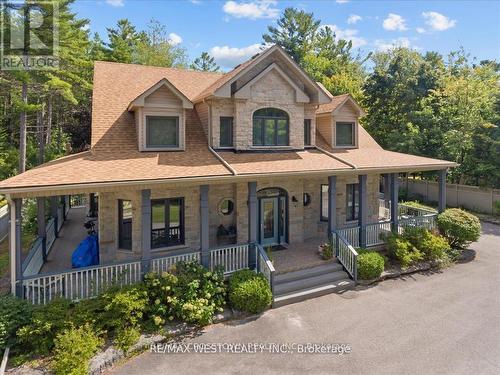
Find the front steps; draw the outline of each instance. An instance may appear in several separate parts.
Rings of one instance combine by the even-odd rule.
[[[277,307],[297,302],[335,292],[342,292],[353,288],[355,285],[354,281],[350,279],[348,275],[343,269],[342,265],[337,261],[321,265],[296,271],[278,274],[274,278],[274,296],[273,307]]]

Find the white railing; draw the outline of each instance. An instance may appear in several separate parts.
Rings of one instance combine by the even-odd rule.
[[[140,261],[133,262],[105,265],[76,269],[68,272],[33,276],[22,280],[24,298],[34,304],[45,304],[58,297],[62,297],[75,301],[95,297],[109,288],[115,286],[122,286],[134,284],[140,282],[142,278]]]
[[[359,234],[360,226],[355,226],[357,227],[353,227],[341,228],[336,231],[343,236],[348,242],[350,244],[354,247],[357,248],[359,247]]]
[[[224,274],[228,274],[241,269],[248,268],[248,258],[249,244],[243,244],[241,245],[233,245],[215,249],[210,250],[210,267],[212,270],[219,266],[224,266]]]
[[[419,207],[415,207],[411,205],[407,205],[403,203],[399,203],[398,206],[398,213],[400,217],[403,216],[410,216],[415,217],[433,215],[437,214],[437,211],[436,211],[432,209],[428,209]]]
[[[56,237],[55,228],[54,229],[55,223],[55,218],[50,218],[47,224],[46,229],[46,245],[47,253],[48,255],[55,241]]]
[[[423,216],[414,216],[406,218],[401,218],[399,221],[399,233],[402,233],[403,228],[412,227],[422,227],[426,229],[431,230],[436,228],[436,223],[437,213],[430,214]]]
[[[274,286],[274,279],[275,269],[271,261],[268,257],[265,251],[261,245],[257,243],[256,248],[256,253],[257,261],[256,263],[257,267],[257,271],[262,273],[267,279],[272,291]]]
[[[168,272],[176,263],[181,262],[196,262],[200,263],[201,257],[201,252],[190,252],[192,253],[187,253],[162,257],[154,258],[151,261],[151,271],[159,274],[164,272]]]
[[[388,221],[383,222],[373,223],[366,225],[366,247],[381,245],[385,243],[384,235],[390,233],[391,229],[391,223],[392,222]]]
[[[35,275],[39,273],[44,263],[43,254],[43,239],[39,237],[33,243],[31,247],[27,257],[23,263],[23,276],[30,276]]]
[[[354,248],[347,240],[342,234],[337,231],[332,236],[334,244],[336,251],[336,256],[339,261],[344,267],[351,276],[356,283],[357,281],[357,260],[358,254]]]
[[[391,202],[384,199],[379,199],[379,217],[383,218],[387,220],[390,220],[391,216],[390,207],[391,209]]]

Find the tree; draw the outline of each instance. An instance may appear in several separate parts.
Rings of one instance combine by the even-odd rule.
[[[220,71],[220,67],[216,64],[215,59],[206,52],[202,52],[201,56],[196,58],[190,66],[191,69],[196,70],[203,71],[216,72]]]
[[[135,26],[133,26],[127,18],[118,20],[116,28],[107,28],[109,43],[108,42],[109,56],[111,61],[127,63],[132,63],[132,57],[134,49],[139,41],[139,35],[136,31]]]
[[[286,8],[282,16],[277,22],[277,27],[273,26],[268,26],[268,34],[263,34],[263,39],[265,43],[272,44],[276,44],[282,47],[297,63],[301,64],[307,53],[312,49],[316,33],[319,27],[321,21],[315,19],[313,13],[306,13],[305,11],[292,8]]]

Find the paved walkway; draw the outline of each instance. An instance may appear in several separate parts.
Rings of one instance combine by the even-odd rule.
[[[83,225],[86,219],[86,210],[85,206],[80,208],[71,208],[68,213],[67,219],[64,223],[59,234],[47,258],[47,262],[43,266],[40,273],[49,273],[71,269],[71,257],[73,252],[81,241],[88,235],[86,230]]]
[[[143,375],[172,374],[260,374],[370,374],[450,374],[454,375],[485,374],[500,374],[500,227],[484,223],[484,233],[479,242],[470,247],[476,254],[475,259],[467,263],[459,264],[440,273],[420,274],[381,283],[377,286],[338,295],[330,295],[268,311],[257,319],[210,326],[198,336],[184,339],[184,343],[202,342],[209,343],[260,342],[283,343],[349,343],[353,352],[347,355],[251,354],[157,354],[145,353],[111,371],[112,374],[139,374]]]

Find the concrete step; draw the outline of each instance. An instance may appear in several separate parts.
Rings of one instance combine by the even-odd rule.
[[[278,284],[274,284],[274,295],[277,296],[297,291],[331,283],[341,280],[345,279],[349,279],[348,274],[344,271],[339,270],[312,276],[304,275],[304,277],[300,279],[284,282]]]
[[[274,285],[278,285],[284,283],[302,279],[310,277],[317,276],[343,270],[342,265],[337,261],[313,267],[285,273],[275,275],[274,280]]]
[[[342,279],[336,281],[308,288],[297,290],[293,292],[276,296],[274,298],[273,302],[272,307],[278,307],[298,302],[317,297],[331,293],[340,293],[354,288],[355,284],[353,280],[349,279]]]

